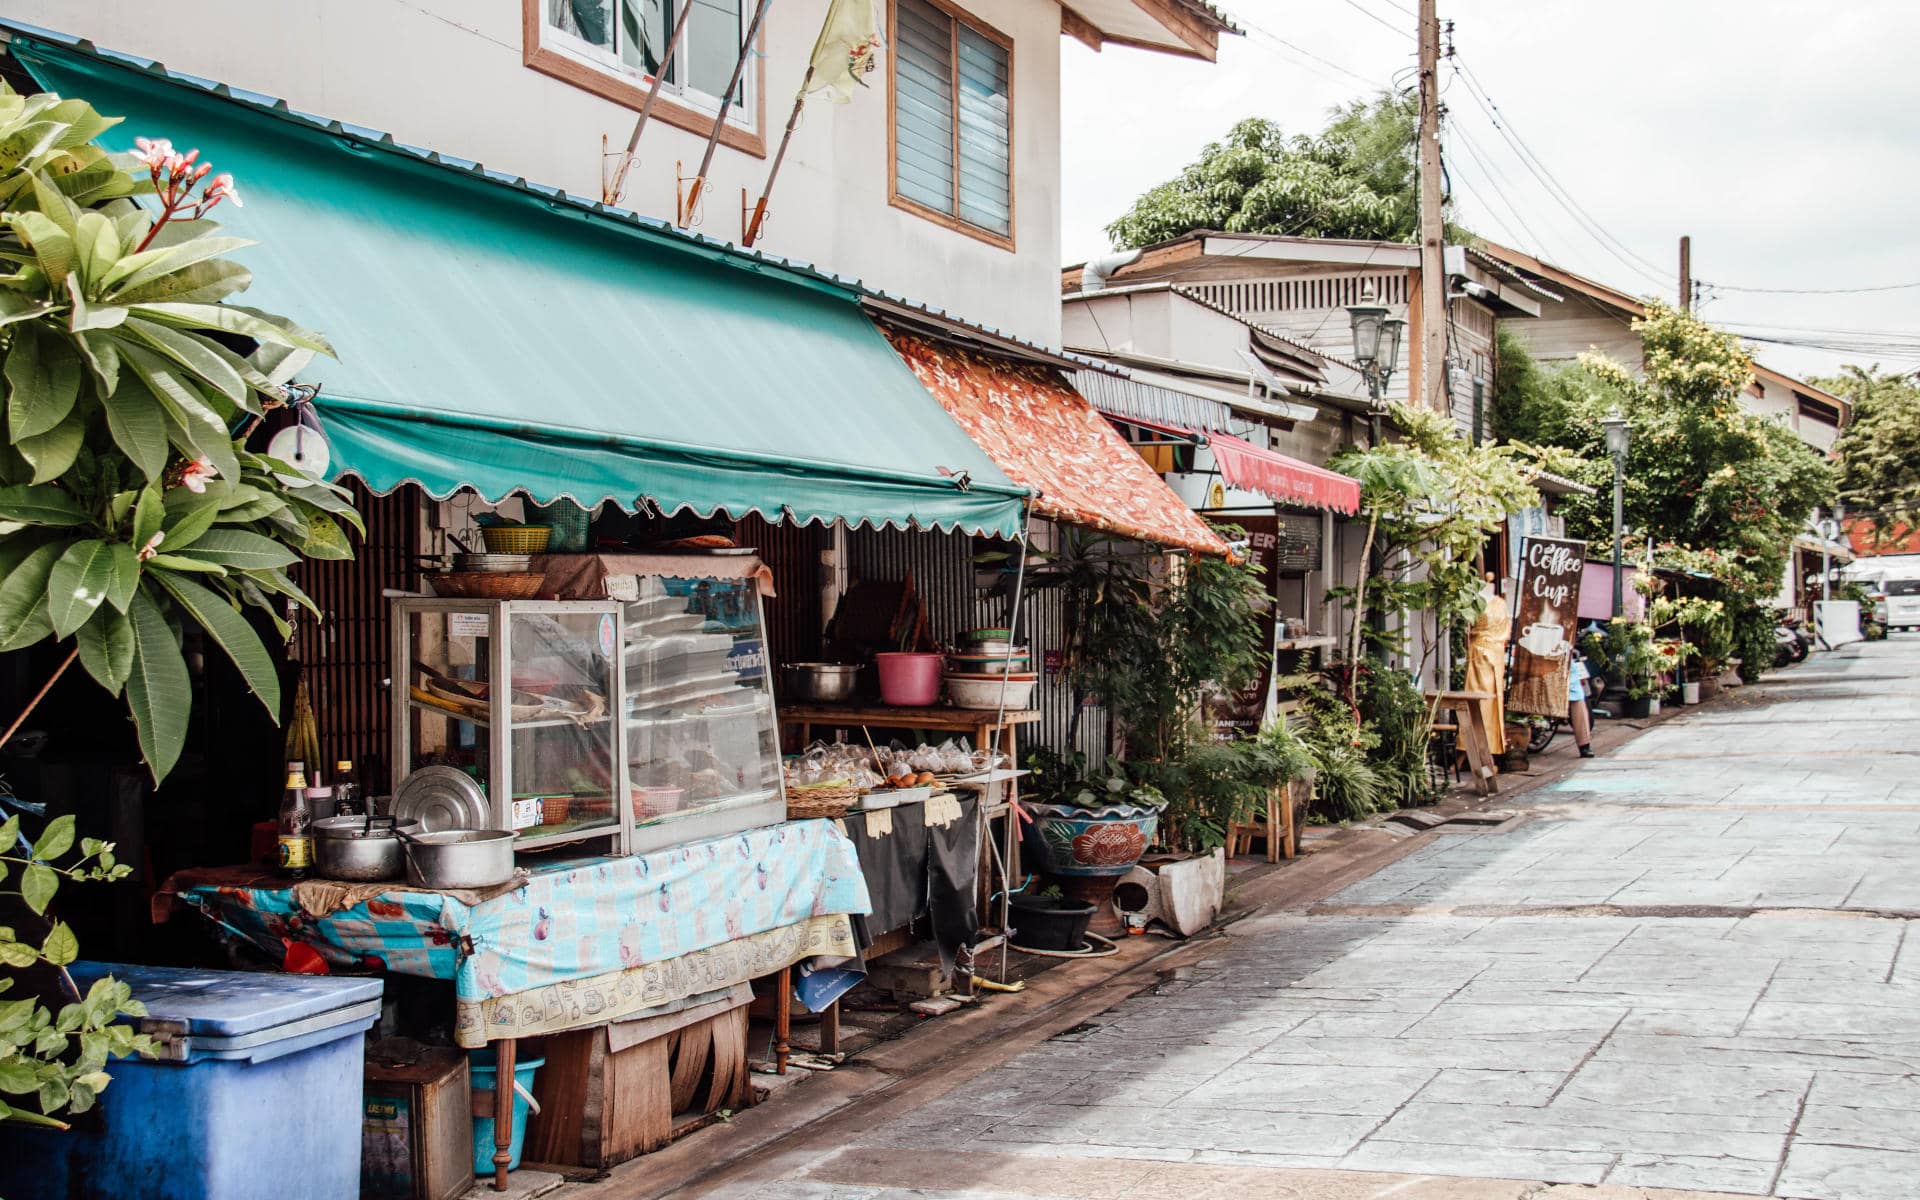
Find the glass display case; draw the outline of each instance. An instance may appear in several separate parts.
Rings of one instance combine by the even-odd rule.
[[[483,827],[518,831],[521,850],[592,839],[610,839],[614,852],[624,852],[629,844],[631,807],[625,773],[623,727],[615,718],[622,687],[623,606],[613,601],[508,601],[404,598],[393,601],[394,790],[399,803],[401,783],[422,767],[440,767],[466,775],[478,784]],[[457,811],[464,783],[454,777],[445,804]],[[470,818],[455,815],[452,822],[465,826]]]
[[[605,581],[616,599],[537,601],[401,598],[393,601],[394,789],[421,767],[451,768],[479,783],[488,827],[519,831],[519,849],[608,837],[615,853],[637,853],[781,822],[786,816],[778,737],[759,590],[753,577],[627,575]]]
[[[752,578],[637,576],[622,586],[625,690],[620,707],[633,808],[632,850],[642,851],[780,822],[786,816],[777,730],[758,588]]]

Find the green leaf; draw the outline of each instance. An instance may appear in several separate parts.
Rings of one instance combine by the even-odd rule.
[[[215,528],[202,537],[196,544],[183,552],[185,557],[243,570],[263,570],[283,568],[299,561],[299,554],[280,543],[262,535],[245,530],[230,528]]]
[[[104,277],[103,284],[121,303],[132,303],[127,294],[152,281],[161,279],[199,263],[212,260],[255,243],[247,238],[201,236],[184,242],[145,250],[122,258]]]
[[[188,557],[158,553],[148,558],[147,567],[151,570],[163,569],[219,576],[228,574],[227,569],[219,564]]]
[[[76,640],[80,661],[90,675],[115,697],[121,694],[132,668],[134,642],[131,622],[124,614],[109,607],[95,614],[94,618],[76,632]]]
[[[136,549],[144,549],[156,533],[160,532],[164,524],[165,510],[163,494],[157,486],[151,485],[142,491],[135,506],[132,543]]]
[[[115,293],[111,298],[117,303],[127,304],[149,302],[218,302],[247,289],[252,279],[250,271],[239,263],[227,258],[202,262]],[[167,229],[179,227],[177,223]]]
[[[87,421],[76,411],[54,429],[34,437],[17,439],[14,448],[34,470],[30,482],[41,483],[56,479],[73,466],[83,445]]]
[[[159,480],[166,468],[170,451],[164,413],[159,401],[143,381],[128,375],[103,403],[107,424],[115,443],[149,481]]]
[[[310,558],[320,560],[350,560],[355,556],[352,547],[344,533],[330,517],[318,512],[308,512],[308,536],[301,548],[301,553]]]
[[[135,639],[134,665],[126,686],[127,701],[135,721],[140,747],[156,785],[172,770],[184,745],[191,702],[191,682],[183,657],[161,610],[143,590],[133,597],[129,612]]]
[[[38,265],[50,283],[58,287],[73,268],[75,249],[72,237],[51,217],[37,212],[13,212],[8,218],[16,233],[30,245]],[[0,144],[0,167],[11,168],[5,161],[8,149],[16,143],[11,138]]]
[[[204,493],[197,495],[184,487],[169,493],[167,506],[170,510],[168,523],[164,527],[164,546],[171,555],[193,544],[209,530],[221,514],[218,495]],[[175,503],[175,496],[184,496],[190,499]]]
[[[110,548],[111,580],[107,595],[108,604],[121,613],[126,612],[139,578],[139,567],[135,550],[131,545],[123,542],[112,542]]]
[[[11,816],[4,823],[0,823],[0,854],[10,851],[17,842],[19,831],[19,816]]]
[[[257,342],[307,350],[332,356],[335,352],[326,339],[287,321],[259,314],[234,306],[171,301],[167,302],[134,304],[130,306],[135,315],[178,328],[193,330],[214,329],[251,338]]]
[[[124,324],[127,331],[183,367],[206,384],[235,403],[243,401],[248,393],[247,384],[229,362],[211,349],[210,344],[203,336],[170,328],[152,321],[129,317]]]
[[[114,338],[98,331],[88,330],[76,334],[76,341],[83,357],[94,374],[98,395],[111,396],[119,386],[120,356]]]
[[[50,862],[65,854],[74,843],[76,818],[73,814],[66,814],[49,821],[35,847],[36,858]]]
[[[59,887],[59,875],[51,868],[35,862],[24,870],[21,883],[21,894],[25,902],[34,913],[43,915]]]
[[[0,965],[12,967],[28,967],[39,961],[37,949],[14,940],[0,939]]]
[[[0,1092],[17,1095],[37,1092],[39,1085],[38,1071],[34,1060],[25,1058],[0,1059]]]
[[[50,570],[48,582],[48,610],[55,636],[64,638],[72,634],[91,619],[94,613],[106,600],[113,585],[113,555],[108,543],[94,538],[71,544]]]
[[[154,576],[182,607],[224,649],[271,717],[278,723],[281,701],[279,677],[273,660],[248,622],[226,599],[198,583],[163,571]]]
[[[70,527],[85,524],[89,517],[66,491],[49,484],[0,488],[0,518],[39,526]]]
[[[47,598],[48,579],[54,564],[64,553],[68,543],[57,541],[34,548],[0,583],[0,643],[10,642],[29,620],[36,608],[44,615]]]
[[[64,338],[42,332],[30,325],[15,332],[13,344],[7,352],[4,373],[9,388],[7,414],[12,436],[16,441],[45,434],[61,425],[73,409],[78,398],[83,375],[79,355]]]
[[[77,939],[68,925],[64,922],[55,922],[41,948],[42,956],[55,965],[65,966],[77,960],[79,951]],[[64,1046],[64,1036],[61,1041]]]

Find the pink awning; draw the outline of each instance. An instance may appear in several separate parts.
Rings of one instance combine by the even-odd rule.
[[[1329,510],[1349,515],[1357,514],[1360,506],[1359,481],[1324,468],[1317,467],[1225,434],[1211,433],[1205,435],[1223,480],[1230,486],[1259,493],[1279,502]]]

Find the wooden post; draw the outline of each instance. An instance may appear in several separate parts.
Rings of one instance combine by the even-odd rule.
[[[511,1158],[511,1139],[515,1107],[514,1099],[516,1039],[508,1038],[496,1042],[496,1074],[494,1094],[494,1129],[495,1133],[494,1172],[494,1190],[504,1193],[508,1188],[508,1175]]]
[[[740,52],[728,84],[720,99],[718,113],[699,168],[694,179],[686,202],[685,220],[689,225],[693,221],[707,174],[743,71],[771,0],[758,0],[753,17],[741,46]]]
[[[775,1051],[776,1073],[785,1076],[788,1066],[792,992],[792,967],[788,965],[781,968],[777,976],[776,985],[778,990],[775,1013]]]
[[[665,74],[670,68],[681,39],[688,17],[694,6],[693,0],[686,0],[677,18],[661,62],[656,67],[652,83],[624,152],[621,156],[610,184],[603,186],[603,203],[618,205],[638,145],[662,86]]]
[[[765,219],[769,198],[803,108],[807,89],[814,74],[814,67],[810,64],[804,75],[762,193],[755,205],[743,236],[743,245],[749,247],[755,244]]]
[[[1692,303],[1691,242],[1690,236],[1684,235],[1680,238],[1679,249],[1679,299],[1680,307],[1683,312],[1690,312]]]
[[[1438,83],[1439,31],[1435,0],[1419,0],[1419,77],[1420,98],[1418,136],[1419,166],[1418,200],[1420,245],[1421,389],[1419,400],[1429,411],[1444,412],[1447,408],[1447,335],[1441,169],[1438,137],[1440,100]]]

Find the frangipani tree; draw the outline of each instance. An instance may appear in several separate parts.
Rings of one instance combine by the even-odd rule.
[[[232,179],[165,142],[140,139],[134,155],[112,157],[89,143],[116,122],[81,100],[0,93],[0,209],[0,358],[7,393],[0,450],[0,650],[17,650],[51,639],[73,643],[55,678],[75,661],[131,711],[143,757],[156,783],[169,773],[184,746],[192,694],[182,637],[194,625],[230,657],[259,701],[278,721],[281,693],[273,660],[245,614],[256,609],[286,633],[276,597],[314,607],[285,571],[301,558],[351,558],[343,524],[362,527],[343,490],[246,449],[246,436],[266,412],[302,398],[288,381],[328,343],[288,320],[231,302],[252,277],[226,254],[251,243],[221,235],[206,214],[221,203],[242,204]]]

